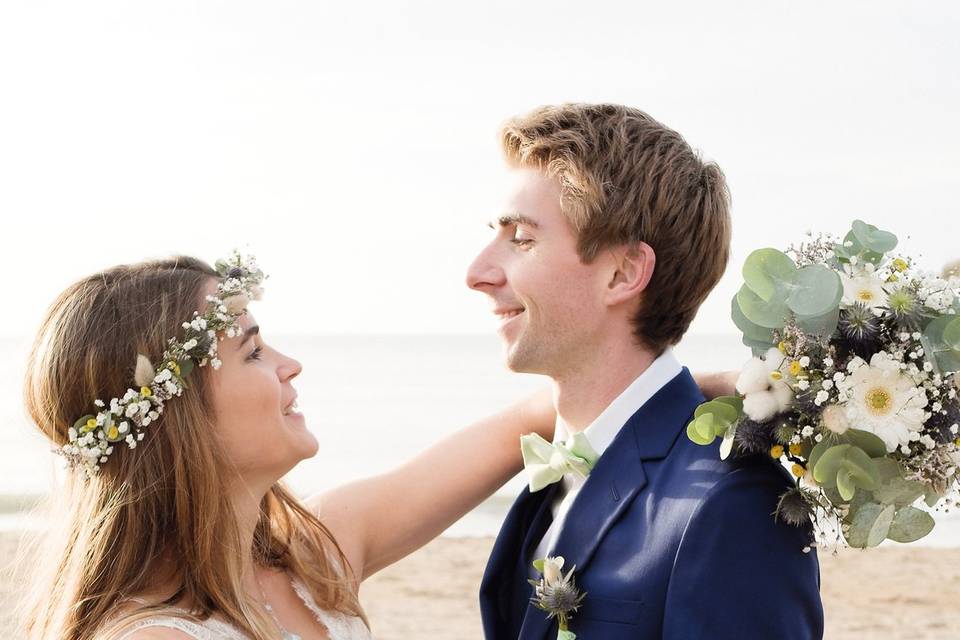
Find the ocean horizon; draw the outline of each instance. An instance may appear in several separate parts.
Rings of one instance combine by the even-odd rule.
[[[301,463],[284,478],[297,495],[306,496],[363,477],[385,472],[453,431],[549,385],[544,377],[512,373],[504,367],[499,338],[495,335],[307,335],[267,336],[267,340],[276,348],[303,363],[303,373],[293,382],[299,393],[298,404],[320,445],[318,455]],[[0,372],[0,449],[6,453],[0,465],[0,530],[41,527],[29,508],[50,491],[61,463],[26,417],[22,401],[22,377],[29,346],[28,338],[0,338],[0,360],[7,365]],[[689,334],[675,349],[676,356],[693,372],[738,369],[751,355],[735,334]],[[443,534],[454,537],[495,535],[513,499],[525,484],[519,475]],[[960,518],[952,514],[936,514],[937,528],[918,544],[942,547],[960,546]]]

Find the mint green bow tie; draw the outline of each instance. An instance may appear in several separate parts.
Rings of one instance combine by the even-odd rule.
[[[525,435],[521,437],[521,450],[531,492],[536,492],[553,483],[558,482],[566,473],[574,473],[584,478],[588,475],[599,457],[589,443],[585,435],[580,432],[561,444],[552,444],[537,434]]]

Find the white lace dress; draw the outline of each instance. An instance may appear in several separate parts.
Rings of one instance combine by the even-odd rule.
[[[146,627],[162,626],[176,629],[197,640],[250,640],[247,636],[231,625],[212,618],[200,623],[173,616],[156,616],[139,621],[116,640],[124,640],[136,630]],[[294,590],[318,621],[326,627],[330,640],[373,640],[371,632],[359,617],[350,616],[337,612],[326,611],[318,606],[304,585],[296,577],[291,579]]]

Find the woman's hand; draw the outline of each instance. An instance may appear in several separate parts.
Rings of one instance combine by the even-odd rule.
[[[707,400],[710,400],[720,396],[731,396],[736,394],[736,382],[740,374],[740,371],[725,371],[721,372],[700,373],[694,374],[694,378]]]

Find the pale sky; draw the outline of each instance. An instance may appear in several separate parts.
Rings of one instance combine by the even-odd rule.
[[[739,267],[752,248],[789,245],[808,228],[841,233],[858,217],[895,233],[934,270],[959,255],[960,11],[952,2],[488,2],[358,3],[282,2],[131,2],[4,0],[0,6],[0,249],[5,280],[0,335],[27,336],[58,291],[80,276],[112,264],[183,251],[211,261],[236,244],[252,248],[271,277],[266,300],[255,311],[264,328],[276,333],[477,333],[495,326],[484,299],[464,286],[464,269],[491,233],[484,223],[497,212],[503,168],[495,137],[500,121],[544,103],[616,101],[640,108],[678,131],[726,172],[733,195],[735,232],[732,265],[691,329],[702,333],[733,332],[728,301],[740,283]]]

